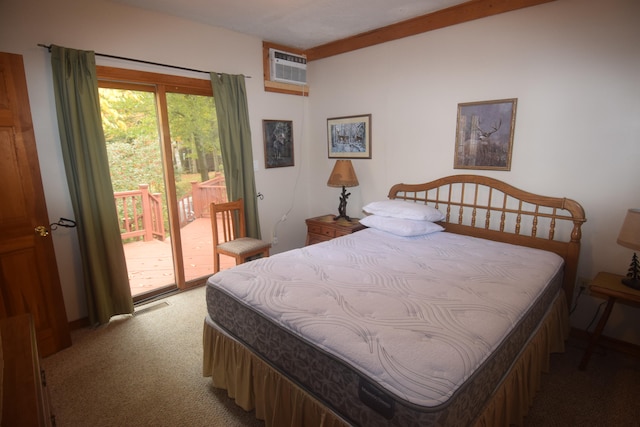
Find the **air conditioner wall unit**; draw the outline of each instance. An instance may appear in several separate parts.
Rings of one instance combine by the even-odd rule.
[[[306,66],[307,61],[305,56],[303,56],[271,48],[269,49],[270,71],[270,80],[273,81],[284,83],[300,85],[307,85]]]

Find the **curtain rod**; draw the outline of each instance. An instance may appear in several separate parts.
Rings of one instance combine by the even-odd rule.
[[[130,58],[105,54],[94,52],[94,55],[109,58],[123,60],[140,63],[165,67],[194,72],[201,73],[210,74],[210,72],[201,70],[184,67],[154,62],[149,61]],[[38,44],[39,48],[40,47],[46,48],[50,53],[52,45]],[[251,76],[246,76],[245,74],[244,78],[251,78]],[[221,73],[217,73],[218,75]]]

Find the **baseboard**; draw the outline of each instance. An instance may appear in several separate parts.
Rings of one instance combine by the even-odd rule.
[[[640,346],[635,344],[630,343],[601,335],[597,344],[621,353],[628,354],[635,357],[640,358]],[[573,328],[571,330],[571,336],[588,341],[592,334],[584,330]]]
[[[186,288],[182,289],[172,289],[168,291],[165,289],[159,289],[158,292],[147,294],[145,299],[141,299],[137,301],[134,300],[134,306],[138,306],[153,302],[157,300],[162,299],[181,292],[191,290],[205,285],[208,278],[202,278],[202,279],[193,281],[188,284]],[[87,317],[68,322],[69,330],[72,331],[84,328],[91,326],[88,316]]]
[[[70,331],[72,331],[84,328],[90,326],[89,317],[86,317],[72,321],[68,323]]]

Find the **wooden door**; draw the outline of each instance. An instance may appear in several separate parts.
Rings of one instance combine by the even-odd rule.
[[[48,234],[49,221],[45,202],[33,129],[22,56],[8,53],[0,53],[0,319],[30,312],[34,321],[40,354],[44,357],[71,345],[69,330],[51,236]]]

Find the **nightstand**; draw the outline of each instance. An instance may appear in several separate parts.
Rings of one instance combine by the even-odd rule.
[[[341,218],[337,220],[333,220],[335,215],[330,214],[312,218],[306,219],[307,229],[306,245],[309,245],[330,240],[336,237],[347,235],[366,228],[366,227],[360,224],[358,218],[351,218],[351,221]]]
[[[599,272],[591,283],[590,290],[590,294],[607,300],[607,305],[591,337],[587,348],[579,365],[580,370],[585,370],[587,365],[599,338],[607,322],[615,302],[619,302],[636,306],[640,305],[640,290],[633,289],[622,284],[621,281],[624,276],[603,272]]]

